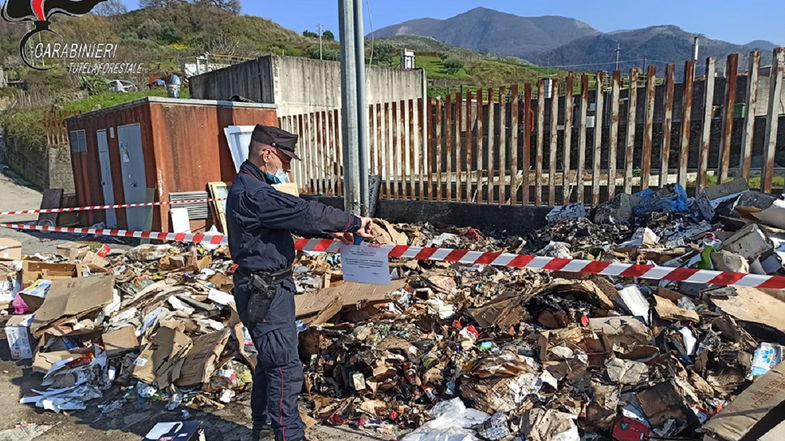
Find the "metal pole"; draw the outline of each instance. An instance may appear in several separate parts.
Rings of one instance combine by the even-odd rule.
[[[364,43],[363,16],[362,0],[354,0],[354,31],[356,82],[357,116],[358,130],[358,161],[360,208],[362,216],[367,216],[370,205],[369,178],[368,172],[369,168],[369,133],[368,108],[366,96]]]
[[[341,82],[343,161],[344,197],[344,209],[355,214],[360,214],[360,203],[359,192],[360,188],[358,159],[359,151],[357,100],[357,93],[354,20],[353,0],[339,0],[339,17],[341,56]]]
[[[694,36],[693,45],[693,58],[696,62],[698,60],[699,50],[699,38],[698,36]]]
[[[319,42],[319,59],[321,60],[323,59],[322,54],[322,25],[320,24],[318,24]]]

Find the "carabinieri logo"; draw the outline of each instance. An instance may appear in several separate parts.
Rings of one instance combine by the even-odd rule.
[[[79,16],[89,13],[97,4],[107,0],[6,0],[2,10],[2,18],[9,22],[33,22],[35,27],[24,35],[20,41],[20,55],[24,63],[33,69],[41,71],[51,69],[48,67],[42,68],[34,65],[25,52],[25,46],[28,40],[37,33],[48,31],[53,32],[49,28],[50,23],[49,18],[53,15],[59,13],[71,16]]]

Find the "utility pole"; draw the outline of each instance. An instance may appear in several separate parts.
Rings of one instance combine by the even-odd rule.
[[[317,25],[319,40],[319,56],[320,62],[322,59],[322,25],[320,24]]]
[[[621,50],[620,45],[618,42],[615,50],[616,54],[616,65],[615,70],[619,71],[620,52]]]
[[[693,58],[696,62],[698,60],[699,52],[699,38],[698,36],[694,36],[693,45]]]
[[[344,208],[354,214],[367,215],[370,196],[368,189],[368,119],[365,95],[364,54],[364,44],[362,14],[362,0],[339,0],[339,17],[341,56],[341,81],[343,149],[344,165]]]

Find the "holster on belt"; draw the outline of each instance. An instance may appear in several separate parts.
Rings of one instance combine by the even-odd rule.
[[[281,280],[291,275],[291,269],[287,269],[275,272],[250,272],[249,276],[252,292],[248,304],[248,317],[251,322],[259,322],[265,319],[276,294],[276,282]]]

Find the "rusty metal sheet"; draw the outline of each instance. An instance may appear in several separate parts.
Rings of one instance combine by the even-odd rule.
[[[656,65],[650,65],[647,69],[647,75],[645,105],[643,139],[643,150],[641,164],[642,171],[641,176],[642,181],[641,186],[642,189],[648,189],[651,177],[651,169],[653,150],[653,128],[655,105],[656,83]]]
[[[739,54],[731,54],[727,56],[726,67],[726,83],[723,107],[723,114],[720,145],[720,159],[717,173],[719,177],[719,184],[728,181],[728,174],[730,163],[731,144],[733,125],[733,119],[735,108],[735,102],[737,87]]]
[[[662,187],[668,183],[669,169],[669,162],[672,134],[672,119],[674,98],[675,64],[666,64],[665,81],[665,87],[663,99],[663,109],[662,140],[660,156],[660,170],[659,185]]]
[[[548,205],[552,206],[556,205],[555,199],[556,191],[555,183],[556,182],[558,139],[558,125],[559,81],[555,77],[552,81],[551,104],[549,123],[549,150],[548,201]]]
[[[494,168],[495,150],[495,133],[494,129],[495,109],[494,96],[493,89],[488,89],[488,115],[487,138],[488,140],[486,154],[487,152],[487,162],[486,166],[488,178],[487,179],[487,197],[486,201],[489,203],[494,203],[494,186],[493,186],[495,174]]]
[[[770,83],[768,108],[766,118],[766,126],[763,157],[763,165],[761,179],[761,191],[768,193],[772,191],[772,182],[774,174],[775,159],[778,123],[779,114],[783,111],[780,104],[781,100],[783,84],[783,77],[785,74],[785,48],[777,48],[773,51],[771,72],[769,78]]]
[[[587,138],[587,114],[589,102],[589,78],[587,74],[581,75],[581,100],[579,120],[579,128],[577,176],[576,183],[577,187],[576,202],[584,202],[584,193],[585,187],[584,183],[585,165],[585,158]]]
[[[706,180],[711,134],[711,127],[713,108],[714,87],[715,79],[716,61],[714,57],[708,57],[706,60],[706,75],[704,81],[704,89],[703,112],[701,124],[701,142],[699,150],[697,187],[700,191],[706,187]]]
[[[506,199],[506,129],[507,125],[506,116],[507,103],[506,96],[506,89],[502,86],[499,90],[499,146],[499,182],[497,203],[505,203]]]
[[[632,68],[630,71],[627,107],[627,122],[625,142],[625,154],[624,158],[625,162],[624,175],[624,193],[631,193],[633,185],[634,148],[635,140],[637,111],[637,87],[639,72],[638,68]]]
[[[510,195],[508,200],[510,204],[517,204],[518,198],[518,144],[519,122],[520,103],[519,96],[519,88],[517,84],[511,86],[511,120],[510,124],[511,130],[511,137],[510,141],[511,151],[511,172]]]
[[[531,137],[533,130],[533,120],[531,116],[533,112],[532,107],[532,86],[529,82],[524,84],[524,98],[523,123],[524,127],[523,134],[523,152],[522,201],[523,205],[528,205],[531,203],[530,198],[530,179],[531,157]]]
[[[564,128],[564,139],[563,143],[564,147],[563,166],[563,178],[562,182],[563,188],[562,203],[565,205],[569,204],[572,187],[571,168],[572,138],[574,93],[573,88],[574,79],[572,72],[566,77],[565,88]]]
[[[602,130],[604,110],[603,108],[604,94],[604,89],[603,85],[604,79],[604,72],[598,72],[596,79],[595,114],[593,151],[592,184],[592,205],[595,206],[599,205],[600,199],[600,188],[602,148]]]
[[[759,84],[759,74],[761,58],[761,51],[751,51],[749,57],[749,65],[747,79],[747,89],[745,107],[745,112],[741,139],[740,162],[740,170],[741,176],[745,179],[749,179],[751,166],[752,150],[754,138],[755,108],[757,104],[757,96]]]
[[[695,66],[695,60],[689,60],[685,62],[683,89],[683,99],[681,121],[680,140],[679,163],[677,182],[686,189],[691,129],[692,97],[693,93]]]
[[[617,164],[618,137],[619,123],[619,104],[620,94],[621,72],[617,70],[613,72],[612,79],[610,104],[611,112],[609,139],[608,168],[608,200],[612,199],[615,195],[616,186]]]
[[[545,89],[544,80],[540,80],[538,83],[537,110],[536,143],[535,170],[535,205],[542,205],[542,181],[544,154],[543,150],[544,136],[544,120],[545,102],[544,93]]]

